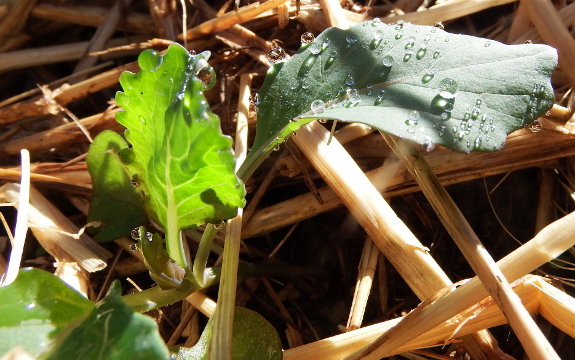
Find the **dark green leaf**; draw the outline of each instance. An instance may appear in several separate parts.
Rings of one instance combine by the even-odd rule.
[[[169,359],[169,354],[167,348],[159,333],[155,321],[150,317],[133,312],[120,298],[121,292],[120,282],[114,281],[108,294],[101,302],[97,304],[87,318],[58,343],[47,359],[97,359],[118,360],[133,359],[149,360]]]
[[[145,222],[148,218],[141,204],[141,197],[131,183],[131,179],[119,161],[117,155],[121,150],[128,147],[120,135],[110,130],[105,130],[96,137],[90,147],[87,158],[88,169],[92,178],[93,192],[89,214],[88,221],[98,221],[102,223],[93,239],[100,242],[110,241],[129,234],[131,230]]]
[[[18,277],[13,283],[5,287],[0,288],[0,346],[0,354],[4,354],[14,347],[19,345],[27,352],[36,357],[46,352],[51,346],[55,338],[67,327],[88,314],[93,309],[94,304],[74,290],[53,274],[37,269],[28,268],[20,270]]]
[[[232,345],[232,359],[237,360],[278,360],[282,358],[282,353],[281,342],[277,333],[274,328],[267,320],[257,313],[251,310],[239,307],[235,307],[234,317]],[[213,320],[213,315],[208,322],[197,344],[191,348],[180,348],[177,354],[179,360],[202,360],[207,358],[207,350],[211,337],[211,333]]]
[[[136,181],[146,195],[144,206],[149,215],[165,229],[168,252],[183,268],[187,268],[179,235],[180,230],[208,222],[219,223],[222,219],[235,217],[238,207],[243,206],[244,187],[235,175],[235,162],[231,149],[232,140],[221,133],[218,118],[211,111],[203,94],[204,84],[195,74],[202,75],[204,80],[213,81],[204,76],[212,71],[207,62],[209,52],[191,56],[182,46],[173,43],[164,56],[151,51],[144,51],[138,59],[142,71],[137,74],[124,72],[120,79],[124,92],[117,93],[116,100],[125,111],[116,113],[117,121],[127,128],[125,135],[133,147],[128,154],[121,154],[123,159],[130,159],[128,166],[137,176]]]
[[[323,118],[365,123],[386,132],[426,145],[440,144],[465,153],[474,150],[490,151],[502,148],[507,134],[530,123],[553,105],[554,96],[549,77],[557,62],[556,50],[546,45],[505,45],[498,42],[470,36],[450,34],[436,27],[415,25],[404,23],[390,25],[375,21],[365,21],[345,31],[332,27],[318,36],[313,43],[304,46],[289,60],[272,66],[259,93],[258,119],[256,139],[245,167],[251,167],[251,159],[281,143],[289,132],[286,127],[298,128],[312,119]]]

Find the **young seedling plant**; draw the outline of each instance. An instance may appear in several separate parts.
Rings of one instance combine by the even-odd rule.
[[[364,123],[383,132],[390,145],[407,166],[424,170],[412,171],[465,255],[475,257],[467,241],[481,250],[479,242],[423,160],[414,144],[419,144],[429,151],[439,145],[461,152],[500,150],[508,133],[531,124],[554,104],[550,76],[558,60],[554,49],[544,45],[506,45],[490,40],[448,33],[439,28],[401,23],[389,25],[376,20],[363,22],[346,31],[331,27],[313,40],[308,37],[298,52],[288,59],[280,48],[274,50],[273,64],[259,93],[257,132],[251,152],[236,174],[231,139],[221,133],[218,117],[213,114],[202,92],[215,84],[215,73],[208,63],[209,53],[189,54],[181,45],[171,45],[163,56],[147,49],[138,58],[139,74],[125,73],[119,79],[124,91],[117,94],[116,101],[124,109],[116,115],[118,122],[127,128],[124,134],[130,148],[118,134],[106,130],[96,138],[88,156],[96,192],[89,219],[102,221],[110,239],[141,224],[142,216],[121,223],[122,213],[110,218],[108,201],[129,210],[139,198],[144,210],[162,234],[139,226],[131,233],[157,287],[120,298],[119,284],[113,285],[108,296],[97,306],[56,284],[58,295],[26,292],[27,302],[44,304],[41,312],[13,305],[19,295],[45,275],[28,276],[40,270],[24,270],[14,284],[0,289],[0,306],[12,305],[9,319],[0,320],[0,327],[10,340],[2,351],[20,343],[16,334],[23,330],[24,318],[50,325],[36,327],[37,340],[24,344],[25,349],[42,358],[55,358],[64,351],[84,351],[73,343],[93,336],[103,341],[89,348],[89,358],[104,354],[106,358],[133,356],[143,359],[168,358],[168,352],[155,331],[150,330],[145,347],[121,327],[111,328],[108,321],[122,323],[120,314],[140,320],[132,311],[143,312],[172,303],[219,281],[219,270],[205,265],[217,229],[224,220],[233,218],[244,204],[244,183],[271,151],[290,138],[306,155],[422,300],[452,283],[385,202],[337,142],[327,145],[328,132],[313,120],[324,119]],[[243,333],[236,326],[253,320],[262,331],[249,351],[239,356],[240,347],[233,345],[234,358],[281,359],[281,346],[275,333],[264,320],[240,310],[234,321],[234,333]],[[501,275],[491,265],[491,258],[483,252],[480,261],[469,261],[486,285]],[[188,256],[181,232],[206,224],[195,258]],[[208,326],[195,350],[179,350],[178,358],[207,358],[212,329]],[[505,284],[488,288],[506,314],[516,314],[518,305],[495,292],[509,293]],[[55,317],[58,296],[65,298],[77,310],[70,315]],[[551,350],[523,343],[530,353],[556,357]],[[376,357],[385,355],[380,342],[362,354]],[[113,183],[121,190],[112,198],[106,194],[106,187]],[[511,321],[518,335],[525,326],[524,321]],[[408,269],[418,268],[418,275]],[[456,230],[463,223],[463,231]]]

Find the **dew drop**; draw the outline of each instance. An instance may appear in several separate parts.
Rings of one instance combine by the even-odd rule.
[[[138,249],[138,245],[136,244],[131,244],[129,248],[131,252],[132,251],[137,251]]]
[[[330,55],[326,61],[325,66],[324,64],[324,69],[326,70],[330,68],[336,60],[338,56],[336,51],[334,50]]]
[[[352,44],[356,42],[357,42],[357,38],[354,35],[350,34],[346,36],[346,42],[347,40],[348,44]]]
[[[436,28],[442,29],[443,31],[444,27],[444,24],[441,22],[436,22],[432,25]]]
[[[526,44],[533,44],[532,40],[527,40],[523,43]]]
[[[446,99],[450,99],[454,98],[457,94],[458,90],[458,85],[456,81],[454,79],[450,78],[445,78],[440,82],[439,86],[440,96]]]
[[[322,50],[321,45],[318,43],[313,42],[309,47],[310,52],[314,55],[315,55],[319,54]]]
[[[437,59],[439,57],[440,53],[438,49],[436,49],[433,54],[433,59]]]
[[[383,65],[386,67],[391,67],[393,65],[394,61],[393,57],[389,55],[387,55],[383,57]]]
[[[435,74],[430,74],[428,73],[424,75],[421,80],[423,84],[424,83],[428,83],[433,79],[434,75]]]
[[[330,40],[328,39],[324,39],[321,44],[321,52],[325,51],[329,46],[330,44]]]
[[[312,52],[304,61],[301,66],[300,70],[301,76],[306,76],[310,70],[316,62],[318,58],[318,55]],[[314,45],[318,45],[316,44],[312,44],[312,46]],[[317,47],[318,47],[319,50],[319,44]]]
[[[280,149],[280,145],[278,144],[274,147],[273,151],[279,151]]]
[[[138,116],[139,119],[142,124],[146,124],[146,121],[144,117],[140,116]]]
[[[416,56],[417,60],[420,60],[425,56],[427,49],[423,47],[421,48],[417,51]]]
[[[327,119],[323,118],[322,119],[318,119],[319,122],[323,124],[327,123]]]
[[[206,90],[211,89],[215,84],[216,80],[216,76],[215,72],[211,66],[204,59],[200,59],[205,61],[205,66],[196,72],[196,77],[202,81],[203,87]],[[200,63],[199,61],[198,64]]]
[[[383,32],[382,30],[378,30],[374,36],[374,37],[369,46],[371,50],[375,50],[381,43],[383,38]]]
[[[474,144],[474,148],[477,149],[481,148],[482,140],[481,136],[478,136],[475,140]]]
[[[146,238],[148,242],[152,242],[153,238],[153,237],[152,233],[148,232],[145,235]]]
[[[355,84],[355,80],[351,72],[349,72],[345,80],[345,83],[350,86],[354,85]]]
[[[486,40],[484,44],[485,47],[487,47],[491,46],[491,40]]]
[[[533,132],[535,133],[540,131],[541,129],[542,131],[542,123],[538,120],[534,120],[532,124],[529,125],[529,129]]]
[[[410,51],[406,52],[406,53],[403,58],[403,62],[407,62],[411,59],[412,55],[412,53],[413,52]]]
[[[398,20],[396,23],[397,26],[402,27],[405,25],[405,21],[403,20]]]
[[[382,103],[385,97],[385,90],[380,90],[378,93],[377,98],[374,102],[375,107],[376,106]]]
[[[396,41],[397,40],[400,40],[402,38],[403,34],[403,32],[402,31],[398,31],[395,36]]]
[[[415,37],[411,37],[409,38],[408,38],[404,48],[407,50],[412,49],[414,47],[415,39],[416,41]]]
[[[301,44],[304,45],[312,43],[315,39],[315,36],[310,32],[304,32],[301,36]]]
[[[382,23],[381,19],[376,17],[377,18],[374,18],[372,22],[372,26],[376,27],[382,24]]]
[[[408,125],[413,125],[413,126],[417,125],[420,118],[420,114],[418,111],[414,110],[412,110],[408,115],[408,119],[404,122]]]
[[[131,235],[132,239],[136,240],[136,241],[140,239],[141,234],[139,226],[138,228],[136,228],[131,231]]]
[[[137,188],[135,187],[139,187],[139,185],[135,179],[132,179],[131,182],[131,186]]]
[[[311,104],[311,111],[315,114],[322,113],[325,109],[325,104],[322,100],[316,99],[318,100],[314,100]]]
[[[479,107],[480,107],[482,103],[482,99],[477,99],[476,102],[476,106]]]
[[[154,50],[148,49],[142,52],[138,57],[138,64],[141,69],[145,71],[152,71],[157,69],[160,65],[162,61],[162,56]]]
[[[475,120],[479,117],[480,109],[476,107],[476,108],[473,109],[471,115],[471,119]]]
[[[268,51],[267,56],[268,61],[273,64],[280,62],[286,59],[287,55],[285,51],[281,48],[279,47],[275,47]]]

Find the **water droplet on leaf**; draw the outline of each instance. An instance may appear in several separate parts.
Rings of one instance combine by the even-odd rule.
[[[444,26],[442,22],[436,22],[432,25],[436,28],[442,29],[443,31],[444,27]]]
[[[148,232],[145,235],[146,238],[148,242],[152,242],[153,238],[153,237],[152,233]]]
[[[300,40],[301,38],[301,44],[304,45],[312,43],[315,39],[315,36],[310,32],[306,32],[302,34]]]
[[[325,109],[325,103],[321,100],[318,99],[313,101],[310,106],[311,106],[311,111],[315,114],[317,114],[323,112]]]
[[[141,69],[145,71],[152,71],[157,69],[160,65],[162,61],[162,56],[154,50],[148,49],[142,52],[138,57],[138,64]]]
[[[136,240],[136,241],[140,239],[141,234],[139,226],[131,231],[131,235],[132,239]]]
[[[347,40],[348,44],[352,44],[356,42],[357,42],[357,38],[353,35],[352,34],[348,34],[346,37],[346,42]]]
[[[407,49],[405,50],[412,49],[414,47],[415,39],[416,41],[415,37],[412,37],[408,38],[404,48]]]
[[[420,118],[420,114],[418,111],[414,110],[413,110],[408,114],[408,118],[405,123],[408,125],[417,125]]]
[[[456,95],[458,91],[458,85],[456,81],[454,79],[450,78],[445,78],[440,82],[439,87],[440,94],[443,98],[450,99],[454,98]]]
[[[273,64],[280,62],[286,59],[287,55],[285,51],[281,48],[279,47],[275,47],[268,51],[267,56],[268,61]]]
[[[370,48],[371,50],[375,50],[381,43],[383,38],[383,32],[382,30],[378,30],[374,36],[374,37],[370,44]]]
[[[416,54],[416,57],[419,61],[420,60],[425,56],[427,49],[422,47],[422,48],[419,49]]]
[[[351,86],[355,84],[355,80],[351,72],[349,72],[346,78],[345,83],[350,86]]]
[[[394,61],[393,57],[389,55],[387,55],[383,57],[383,65],[386,67],[391,67],[393,65]]]
[[[324,64],[324,69],[326,70],[330,68],[333,64],[338,56],[336,51],[334,50],[330,55],[326,61],[325,66]]]

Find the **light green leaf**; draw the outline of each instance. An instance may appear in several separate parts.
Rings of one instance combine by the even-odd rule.
[[[232,344],[232,359],[237,360],[278,360],[282,359],[282,351],[281,342],[275,329],[267,320],[257,313],[246,308],[236,307],[234,313],[233,333]],[[207,353],[211,335],[213,320],[213,315],[208,322],[197,344],[191,348],[179,348],[177,355],[177,359],[182,360],[200,360],[207,359]]]
[[[110,130],[106,130],[97,135],[90,147],[87,158],[87,163],[93,185],[93,193],[88,218],[88,222],[98,221],[103,224],[96,229],[95,240],[101,242],[114,240],[131,233],[129,232],[149,219],[141,204],[141,197],[131,184],[131,180],[116,155],[123,149],[128,147],[120,135]]]
[[[125,111],[116,113],[117,121],[128,129],[125,134],[133,149],[119,154],[135,174],[134,178],[145,194],[144,206],[149,215],[165,229],[168,254],[184,269],[188,269],[180,237],[180,230],[206,223],[218,223],[223,219],[235,217],[238,208],[244,205],[243,197],[245,193],[243,185],[234,174],[235,161],[231,149],[232,140],[221,133],[218,117],[212,113],[203,94],[204,84],[196,75],[201,76],[204,82],[214,83],[213,69],[207,63],[209,52],[191,56],[182,46],[173,43],[164,56],[148,50],[140,55],[138,62],[142,70],[137,74],[124,72],[119,80],[125,92],[118,92],[115,99]]]
[[[250,173],[265,154],[282,142],[287,135],[313,119],[323,118],[364,123],[386,132],[432,147],[439,144],[460,152],[469,152],[473,150],[490,151],[502,148],[507,134],[530,123],[552,106],[554,98],[550,76],[557,63],[556,50],[546,45],[507,45],[494,41],[470,36],[450,34],[438,28],[401,23],[389,25],[376,20],[363,22],[345,31],[335,28],[328,29],[318,36],[313,43],[303,46],[291,59],[272,65],[259,94],[257,132],[253,150],[239,172],[244,179],[244,173]]]
[[[121,290],[121,284],[116,280],[112,285],[108,294],[102,301],[97,304],[87,318],[64,338],[59,341],[57,345],[46,359],[94,359],[123,360],[131,358],[145,360],[169,359],[169,352],[158,331],[157,325],[151,317],[135,313],[120,300]]]
[[[49,350],[55,339],[62,331],[87,315],[93,309],[94,304],[52,274],[42,270],[30,268],[21,269],[16,280],[10,285],[0,288],[0,350],[0,356],[16,346],[20,346],[32,356],[37,357]]]

